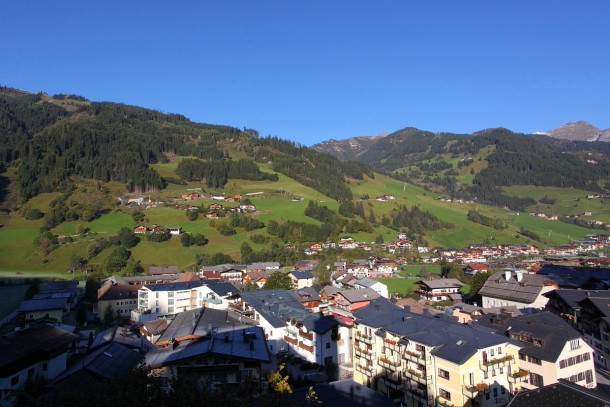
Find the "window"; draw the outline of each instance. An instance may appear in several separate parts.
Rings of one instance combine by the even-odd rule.
[[[589,384],[593,382],[593,375],[592,370],[587,370],[586,372],[585,370],[586,382],[588,384]]]
[[[544,385],[543,381],[543,377],[539,375],[534,373],[530,373],[530,382],[531,384],[539,387],[543,387]]]
[[[449,380],[450,377],[449,372],[443,369],[439,368],[438,371],[438,376],[443,378],[447,380]]]
[[[326,349],[330,349],[330,342],[327,342],[325,346],[326,346]]]
[[[526,355],[522,353],[519,353],[519,359],[524,361],[527,360]]]
[[[168,299],[168,305],[172,305],[174,304],[174,300],[172,299]]]
[[[575,339],[570,341],[570,346],[571,350],[575,350],[580,348],[581,347],[579,339]]]
[[[451,396],[450,392],[447,391],[443,389],[439,389],[439,395],[446,400],[449,401],[451,400]]]
[[[501,347],[497,347],[497,351],[498,355],[501,355],[502,353],[502,349]]]

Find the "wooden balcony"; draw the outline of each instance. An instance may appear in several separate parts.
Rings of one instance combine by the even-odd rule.
[[[301,331],[299,331],[299,336],[307,339],[311,341],[313,340],[313,332],[306,333]]]
[[[290,336],[285,335],[284,338],[285,341],[295,346],[299,345],[298,344],[298,339],[290,337]]]
[[[298,344],[299,347],[308,351],[308,352],[313,353],[314,351],[314,346],[310,346],[305,344],[304,342],[300,341]]]

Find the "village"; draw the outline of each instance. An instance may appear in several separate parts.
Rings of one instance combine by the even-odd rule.
[[[376,277],[399,277],[401,262],[377,254],[360,260],[334,262],[329,285],[320,285],[313,276],[318,260],[303,260],[288,266],[275,262],[205,266],[196,271],[183,272],[173,265],[150,266],[145,275],[108,277],[101,282],[93,300],[83,298],[78,281],[45,282],[31,300],[26,300],[1,324],[16,327],[13,333],[2,336],[0,392],[2,405],[11,405],[20,386],[38,376],[48,380],[49,397],[85,376],[102,381],[122,375],[144,363],[152,376],[165,378],[166,387],[176,375],[190,375],[214,387],[223,384],[241,386],[246,378],[256,378],[263,393],[268,374],[282,366],[294,386],[355,384],[390,403],[398,402],[410,406],[519,405],[519,398],[531,391],[554,391],[558,385],[565,391],[586,395],[598,386],[598,372],[610,369],[607,361],[610,356],[610,301],[608,257],[582,255],[608,249],[608,235],[590,235],[581,241],[542,250],[530,245],[472,245],[466,249],[417,248],[422,264],[441,260],[459,264],[469,276],[491,271],[491,265],[501,263],[504,269],[493,272],[479,290],[480,303],[471,303],[462,293],[463,282],[453,278],[420,278],[414,295],[400,298]],[[399,233],[396,241],[377,247],[389,253],[415,244]],[[74,316],[81,301],[89,301],[89,312],[76,320]],[[360,247],[347,237],[335,243],[344,249]],[[310,249],[318,251],[333,243],[313,244]],[[271,283],[279,280],[288,285],[276,289]]]

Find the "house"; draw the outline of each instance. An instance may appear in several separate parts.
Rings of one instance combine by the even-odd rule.
[[[149,228],[144,225],[139,225],[133,228],[133,233],[138,234],[146,234],[150,231]]]
[[[507,269],[503,272],[498,272],[490,276],[478,293],[482,298],[482,306],[485,308],[514,305],[524,313],[531,313],[535,310],[543,309],[549,299],[544,294],[560,287],[543,275],[537,274],[529,274],[523,270],[515,270]]]
[[[321,298],[320,296],[313,287],[305,287],[294,289],[289,291],[304,307],[311,310],[315,312],[320,312],[320,304]]]
[[[166,275],[176,275],[179,271],[178,266],[169,266],[164,265],[160,266],[150,266],[149,269],[149,275],[153,276]]]
[[[467,275],[473,276],[478,273],[481,272],[488,272],[489,268],[486,264],[482,263],[468,263],[464,268],[464,273]]]
[[[386,285],[378,281],[374,280],[370,278],[363,278],[365,279],[358,280],[354,282],[353,286],[355,289],[368,288],[372,289],[378,293],[381,296],[385,298],[389,298],[388,289]]]
[[[289,274],[293,287],[298,289],[307,287],[311,287],[313,285],[314,277],[312,272],[308,270],[292,270]]]
[[[197,297],[195,307],[204,307],[222,309],[227,309],[234,300],[239,297],[240,290],[235,287],[231,282],[212,280],[204,282],[204,284],[197,289]]]
[[[215,325],[215,323],[199,324],[202,315],[198,309],[191,312],[178,314],[158,341],[158,346],[147,353],[145,357],[145,365],[151,368],[151,374],[164,379],[169,383],[171,378],[186,378],[202,385],[214,387],[222,384],[235,385],[242,385],[248,380],[263,380],[262,364],[271,362],[264,331],[257,326],[235,323]]]
[[[495,334],[481,326],[459,324],[451,318],[437,318],[425,313],[421,315],[408,312],[384,299],[377,299],[369,305],[354,312],[354,351],[353,355],[354,381],[373,389],[390,399],[408,406],[471,406],[475,405],[496,406],[506,404],[513,394],[519,390],[521,384],[510,380],[511,375],[518,371],[517,360],[519,346],[515,346],[507,337]]]
[[[131,313],[131,319],[136,322],[143,322],[154,319],[160,315],[174,314],[196,308],[197,288],[202,286],[204,282],[175,282],[162,284],[146,285],[142,287],[138,290],[138,308]]]
[[[21,302],[20,306],[16,311],[24,315],[26,327],[34,324],[38,321],[44,318],[46,319],[50,318],[60,323],[63,322],[63,318],[68,312],[69,305],[68,302],[68,296],[61,296],[58,298],[49,298],[25,300]]]
[[[115,325],[105,330],[98,332],[95,336],[88,350],[91,351],[99,348],[105,346],[110,343],[119,343],[133,350],[143,354],[153,347],[152,343],[147,338],[136,333],[124,326]]]
[[[366,306],[373,300],[380,297],[380,294],[371,288],[366,287],[359,289],[345,289],[341,290],[335,294],[333,307],[339,310],[349,313]]]
[[[10,405],[14,402],[13,391],[20,389],[28,379],[39,377],[49,380],[55,379],[60,373],[66,369],[70,350],[78,339],[78,335],[44,324],[40,324],[35,326],[7,334],[0,337],[0,405]]]
[[[98,313],[100,317],[104,318],[107,314],[119,317],[130,317],[132,311],[138,308],[138,294],[139,286],[135,285],[115,285],[109,282],[98,289],[97,297],[98,299]]]
[[[446,301],[461,301],[460,289],[464,284],[458,280],[453,278],[444,278],[446,279],[426,280],[416,281],[420,288],[416,291],[421,297],[429,301],[435,302]]]
[[[173,235],[180,235],[182,232],[182,228],[178,226],[168,226],[167,228],[170,234]]]
[[[512,317],[504,315],[488,315],[478,320],[477,323],[495,330],[499,334],[505,335],[513,341],[517,341],[520,347],[518,357],[519,372],[523,375],[519,378],[522,389],[533,389],[543,387],[548,384],[555,383],[560,379],[566,379],[587,388],[596,388],[596,381],[592,348],[582,340],[580,333],[566,323],[559,317],[547,311],[534,314]]]

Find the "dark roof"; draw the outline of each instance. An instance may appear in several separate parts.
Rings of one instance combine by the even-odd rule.
[[[109,379],[123,375],[132,370],[136,367],[142,358],[142,355],[137,351],[125,345],[116,342],[112,342],[104,346],[85,356],[62,373],[56,380],[60,381],[83,369],[100,378]]]
[[[303,324],[307,329],[307,331],[312,331],[316,333],[321,335],[327,332],[339,324],[337,320],[332,316],[326,316],[320,313],[315,313],[307,316],[302,320]]]
[[[323,406],[339,406],[362,407],[368,406],[383,407],[396,407],[396,404],[389,398],[363,385],[356,382],[350,379],[332,382],[324,385],[315,386],[314,390],[317,397],[322,403]],[[290,401],[290,405],[299,406],[305,406],[310,405],[306,400],[306,396],[309,390],[308,386],[303,388],[296,390],[291,394]]]
[[[311,271],[307,270],[303,270],[301,271],[297,270],[293,270],[290,274],[294,276],[297,279],[310,279],[314,278],[313,274]]]
[[[244,302],[248,304],[253,308],[270,324],[274,327],[279,328],[286,326],[286,318],[289,317],[299,319],[305,317],[309,312],[289,291],[282,289],[275,289],[271,290],[261,290],[247,291],[240,294]]]
[[[557,289],[543,295],[549,298],[556,297],[564,302],[572,308],[581,308],[579,302],[588,297],[610,297],[610,291],[606,290],[592,290],[570,289]]]
[[[371,301],[368,305],[353,312],[353,315],[358,323],[362,323],[372,327],[382,327],[402,320],[403,316],[407,314],[407,311],[391,302],[384,297],[380,297]]]
[[[383,329],[409,340],[433,347],[432,354],[441,358],[461,365],[469,359],[481,349],[487,348],[509,342],[508,338],[496,334],[484,327],[475,324],[471,325],[460,324],[450,320],[438,318],[428,315],[409,313],[399,322],[383,327]]]
[[[509,300],[521,303],[530,304],[535,301],[545,284],[552,282],[543,275],[533,274],[529,274],[524,271],[518,271],[521,275],[521,281],[518,281],[515,271],[510,271],[510,275],[507,280],[505,272],[497,272],[490,276],[478,293],[482,296]]]
[[[173,338],[177,338],[191,335],[203,337],[210,334],[212,329],[240,324],[254,325],[256,322],[248,318],[242,316],[232,311],[208,308],[199,308],[194,310],[186,311],[177,314],[169,324],[157,342],[167,341]]]
[[[314,287],[305,287],[300,289],[296,289],[289,291],[299,302],[304,302],[320,300],[320,296],[316,291]]]
[[[230,282],[210,280],[205,282],[205,285],[211,289],[216,294],[221,297],[225,297],[239,293],[241,291]]]
[[[149,275],[158,275],[171,274],[175,274],[179,272],[178,266],[150,266],[149,269]]]
[[[586,285],[591,283],[591,280],[602,281],[610,279],[610,269],[587,267],[569,266],[549,264],[545,264],[538,270],[537,274],[546,276],[547,277],[558,284],[562,288],[587,288]]]
[[[548,361],[555,362],[568,342],[575,339],[582,339],[582,335],[559,317],[548,311],[538,313],[513,317],[506,315],[489,314],[477,320],[477,324],[483,325],[493,329],[498,333],[513,338],[515,343],[523,348],[519,352]],[[540,340],[539,345],[536,345],[532,342],[526,342],[516,339],[520,337]]]
[[[59,297],[61,298],[40,299],[36,299],[26,300],[22,301],[17,311],[21,312],[40,311],[44,310],[63,309],[66,305],[68,301],[68,297]]]
[[[66,351],[69,344],[77,340],[79,336],[57,328],[45,324],[41,324],[33,327],[17,331],[0,337],[0,377],[7,377],[29,366],[42,360],[48,360]]]
[[[159,284],[154,284],[143,286],[151,291],[172,291],[185,290],[201,286],[204,283],[201,281],[191,281],[187,282],[178,282]]]
[[[138,297],[139,286],[129,285],[114,285],[109,287],[99,298],[98,296],[98,301],[110,301],[122,299],[134,299]]]
[[[337,293],[343,296],[348,302],[352,303],[366,301],[370,301],[377,298],[382,296],[376,291],[367,287],[358,289],[344,289]]]
[[[463,286],[464,284],[458,280],[454,278],[442,278],[444,279],[426,280],[421,280],[416,283],[423,284],[427,286],[431,289],[458,288]]]
[[[557,383],[551,384],[538,389],[520,392],[509,402],[508,407],[532,407],[530,406],[543,407],[577,406],[580,407],[604,407],[610,404],[610,398],[606,395],[597,391],[593,391],[563,379],[559,379]]]

